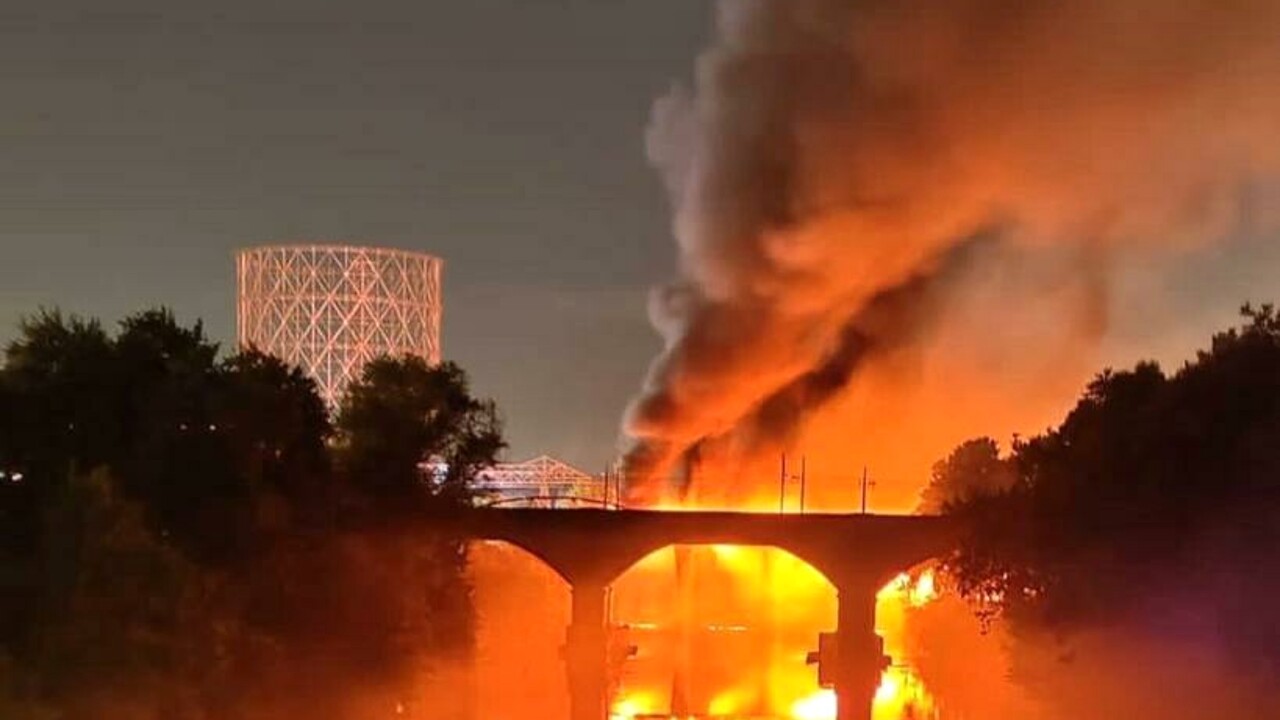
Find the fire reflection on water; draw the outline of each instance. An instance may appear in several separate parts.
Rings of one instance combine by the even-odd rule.
[[[785,718],[789,720],[830,720],[836,717],[836,698],[832,690],[819,687],[815,668],[805,662],[820,633],[835,628],[836,598],[834,587],[816,570],[791,554],[772,548],[718,545],[661,549],[642,560],[614,583],[611,618],[621,636],[618,644],[626,648],[614,666],[612,717],[616,720],[644,718]],[[936,706],[905,655],[904,624],[911,612],[937,597],[932,570],[897,577],[878,594],[877,628],[894,663],[884,672],[873,709],[874,720],[921,719],[938,718]]]
[[[787,552],[772,548],[715,545],[661,549],[641,560],[614,582],[611,597],[610,711],[614,720],[703,717],[799,720],[832,720],[837,707],[833,692],[819,686],[815,666],[805,663],[820,633],[836,629],[836,590],[819,571]],[[569,587],[540,561],[504,543],[477,543],[470,553],[479,616],[477,665],[486,676],[503,678],[503,692],[477,692],[478,717],[496,718],[526,717],[530,708],[538,708],[537,717],[567,717],[567,690],[560,651],[569,619]],[[933,572],[928,569],[897,577],[878,594],[877,628],[894,663],[885,671],[874,703],[874,720],[932,720],[941,716],[935,702],[915,671],[905,632],[913,614],[937,597]]]

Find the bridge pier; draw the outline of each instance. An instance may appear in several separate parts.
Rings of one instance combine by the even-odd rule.
[[[876,589],[868,585],[859,584],[854,586],[843,585],[837,587],[838,599],[838,617],[836,635],[836,657],[835,688],[837,699],[837,720],[871,720],[874,700],[885,665],[882,640],[875,632]]]
[[[885,662],[882,643],[874,629],[876,592],[893,574],[947,551],[957,543],[961,529],[952,518],[819,514],[787,515],[689,511],[595,510],[485,509],[430,518],[441,526],[458,528],[462,536],[508,541],[539,557],[571,585],[572,615],[563,652],[570,694],[570,720],[606,720],[608,711],[608,633],[606,625],[606,593],[608,584],[628,567],[656,549],[674,545],[732,544],[776,547],[789,551],[823,573],[837,587],[839,606],[832,680],[837,693],[837,720],[869,720]]]
[[[607,642],[606,619],[606,587],[603,583],[578,582],[571,585],[571,620],[568,630],[564,655],[570,698],[570,720],[605,720],[607,716]]]

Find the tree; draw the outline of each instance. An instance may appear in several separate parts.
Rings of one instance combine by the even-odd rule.
[[[119,392],[118,417],[123,436],[112,462],[126,493],[143,504],[156,527],[201,561],[225,561],[238,552],[249,519],[249,487],[235,471],[216,413],[218,386],[217,345],[207,339],[199,322],[190,328],[180,325],[169,310],[160,309],[141,312],[123,320],[115,344],[119,372],[115,380]]]
[[[346,478],[360,494],[383,512],[398,513],[430,505],[441,506],[469,501],[470,484],[478,470],[493,463],[504,445],[494,403],[472,397],[465,372],[452,362],[432,366],[416,356],[376,359],[366,366],[360,379],[349,387],[338,416],[340,458]]]
[[[201,560],[229,562],[255,552],[263,522],[277,526],[289,515],[304,514],[315,520],[331,497],[326,442],[333,431],[314,384],[299,369],[251,349],[218,362],[219,347],[205,336],[201,323],[185,327],[165,308],[136,313],[122,321],[116,338],[109,337],[98,323],[47,312],[23,323],[20,336],[8,349],[6,366],[0,374],[0,402],[13,411],[4,414],[13,424],[0,438],[0,468],[11,466],[23,472],[26,500],[9,490],[0,502],[12,514],[34,519],[43,487],[53,489],[69,475],[100,466],[111,466],[126,495],[141,502],[151,523]]]
[[[1280,319],[1270,306],[1243,308],[1245,324],[1215,335],[1209,348],[1170,377],[1148,362],[1127,371],[1105,371],[1093,381],[1060,426],[1016,445],[1011,460],[1017,480],[1006,492],[974,496],[947,508],[968,521],[970,536],[947,565],[963,594],[1016,624],[1063,631],[1134,619],[1147,627],[1168,623],[1185,633],[1186,616],[1173,610],[1195,608],[1195,617],[1222,639],[1245,666],[1280,672],[1280,614],[1272,600],[1280,584],[1280,474]]]
[[[339,462],[344,477],[365,510],[361,513],[382,525],[371,537],[397,565],[394,581],[399,590],[401,626],[416,650],[458,660],[471,651],[474,622],[470,585],[466,575],[466,543],[424,521],[422,511],[445,512],[469,503],[472,496],[471,483],[479,469],[494,462],[504,443],[494,403],[473,398],[465,372],[451,362],[432,366],[416,356],[377,359],[367,365],[360,379],[351,385],[338,416]],[[387,635],[385,649],[394,657],[405,644],[406,637]]]
[[[330,496],[326,439],[332,433],[326,411],[311,382],[298,369],[250,350],[217,363],[217,346],[206,338],[200,325],[182,327],[168,310],[149,310],[123,320],[117,337],[110,337],[98,323],[46,310],[22,322],[18,338],[9,344],[0,377],[0,503],[0,641],[6,647],[23,642],[46,600],[40,588],[48,508],[61,497],[69,479],[109,467],[118,493],[137,504],[151,529],[200,562],[242,563],[264,549],[268,529],[278,534],[283,523],[304,517],[313,522]]]
[[[4,403],[4,433],[0,437],[0,468],[19,471],[24,475],[24,495],[33,502],[46,492],[54,492],[73,469],[87,470],[108,461],[119,439],[113,398],[110,391],[116,367],[112,343],[97,321],[65,316],[56,311],[43,310],[20,323],[19,336],[6,347],[0,398]]]
[[[470,502],[470,480],[504,446],[494,405],[471,396],[465,373],[451,363],[433,368],[415,357],[373,362],[344,406],[338,435],[313,383],[300,369],[250,348],[223,359],[200,325],[184,326],[162,308],[129,316],[113,338],[97,323],[46,311],[24,323],[0,370],[0,547],[0,714],[73,720],[102,717],[364,717],[368,710],[336,710],[338,699],[354,687],[412,700],[427,664],[468,652],[473,622],[464,543],[428,522],[432,511],[449,511]]]
[[[328,412],[314,381],[299,368],[250,347],[226,359],[219,365],[219,383],[213,423],[225,437],[227,450],[235,465],[235,472],[260,493],[267,493],[282,500],[288,506],[314,518],[331,500],[331,479],[327,443],[334,433]]]
[[[115,366],[111,343],[99,323],[48,310],[21,321],[18,337],[5,349],[5,363],[0,372],[0,469],[6,476],[0,487],[0,643],[9,648],[27,641],[44,598],[40,586],[42,568],[39,562],[45,508],[64,491],[68,477],[106,463],[119,438],[109,389]]]
[[[924,514],[936,514],[945,511],[947,507],[980,496],[997,494],[1010,488],[1016,482],[1016,474],[1011,462],[1001,457],[996,441],[990,438],[979,438],[964,442],[946,458],[935,463],[932,469],[930,482],[922,492],[920,504],[917,511]]]
[[[74,720],[108,717],[198,717],[199,698],[205,685],[219,680],[218,646],[210,641],[226,623],[207,594],[208,574],[148,529],[141,506],[120,496],[117,484],[104,469],[68,479],[44,512],[45,542],[40,543],[40,608],[35,629],[18,651],[13,668],[17,686],[26,686],[27,703],[59,708],[57,717]]]

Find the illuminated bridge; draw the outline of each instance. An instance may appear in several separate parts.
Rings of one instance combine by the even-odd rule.
[[[874,628],[876,592],[899,573],[948,551],[958,540],[958,528],[952,519],[939,517],[824,514],[766,514],[583,509],[575,510],[481,508],[433,520],[455,527],[467,538],[505,541],[533,554],[571,585],[572,609],[565,656],[570,692],[571,720],[604,720],[607,716],[607,676],[606,589],[622,572],[653,551],[672,545],[727,544],[776,547],[794,554],[824,574],[838,592],[838,617],[833,654],[822,659],[824,673],[834,679],[839,720],[868,720],[885,659]]]
[[[480,505],[514,505],[539,508],[557,508],[608,507],[616,505],[616,493],[610,477],[591,475],[553,457],[543,455],[526,461],[499,463],[483,470],[477,475],[473,486],[481,496]]]

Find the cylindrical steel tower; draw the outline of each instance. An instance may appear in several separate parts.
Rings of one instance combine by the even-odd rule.
[[[267,246],[247,249],[237,252],[238,306],[238,341],[241,347],[253,346],[304,368],[317,382],[321,395],[331,408],[336,408],[348,384],[358,377],[367,362],[380,356],[414,354],[434,364],[440,361],[441,291],[442,260],[428,254],[391,249],[328,244]]]

